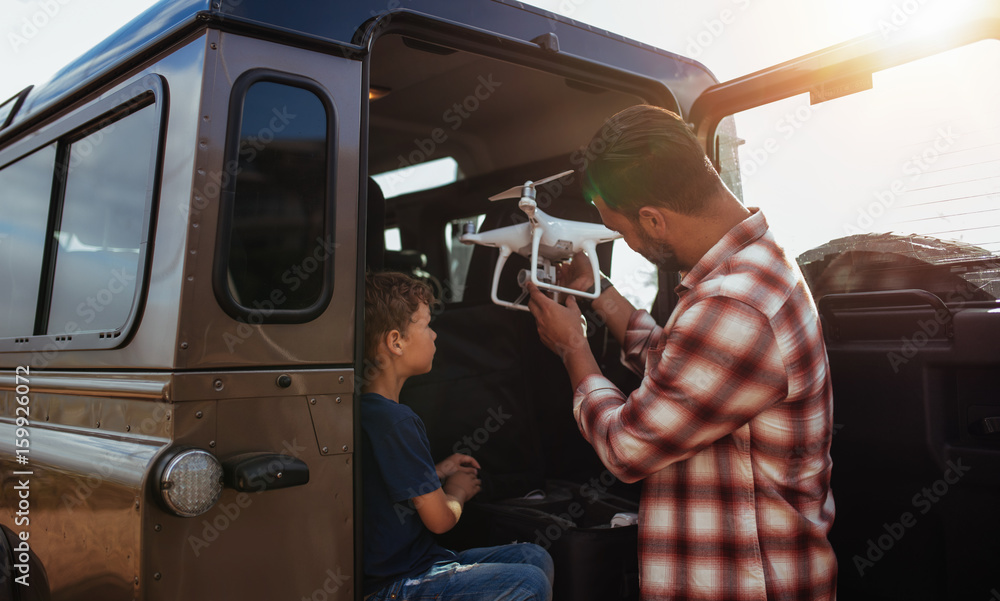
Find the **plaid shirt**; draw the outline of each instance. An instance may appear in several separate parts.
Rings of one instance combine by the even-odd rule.
[[[832,420],[832,393],[824,344],[814,304],[799,269],[776,243],[761,212],[755,213],[728,232],[683,279],[677,289],[680,299],[665,328],[658,327],[646,311],[637,311],[629,321],[623,352],[624,363],[645,378],[628,398],[603,376],[590,375],[581,382],[574,397],[574,413],[581,431],[611,472],[626,483],[644,479],[640,508],[641,591],[643,599],[700,600],[834,600],[837,561],[827,538],[835,513],[830,487]]]

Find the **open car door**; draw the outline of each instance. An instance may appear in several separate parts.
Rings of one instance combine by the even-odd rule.
[[[749,206],[761,206],[779,242],[796,258],[809,283],[822,318],[834,386],[833,490],[837,515],[830,537],[839,558],[839,597],[852,600],[896,599],[919,600],[1000,599],[1000,336],[1000,78],[1000,8],[995,13],[933,35],[918,37],[898,26],[709,88],[693,104],[689,119],[727,184]]]

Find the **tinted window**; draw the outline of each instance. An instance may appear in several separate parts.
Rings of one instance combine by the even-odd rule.
[[[40,150],[0,171],[0,283],[0,337],[27,336],[33,333],[49,211],[56,151],[54,144]]]
[[[61,219],[56,229],[55,269],[47,333],[57,334],[75,331],[115,330],[125,324],[133,304],[144,230],[143,225],[150,188],[150,169],[153,141],[157,133],[154,106],[147,107],[72,142]]]
[[[252,311],[261,311],[265,320],[271,313],[271,307],[277,310],[302,310],[315,306],[324,292],[326,267],[332,259],[333,239],[326,226],[328,146],[328,117],[326,107],[315,93],[303,88],[270,81],[258,81],[248,88],[243,99],[235,183],[233,187],[232,218],[226,277],[230,294],[237,304]]]

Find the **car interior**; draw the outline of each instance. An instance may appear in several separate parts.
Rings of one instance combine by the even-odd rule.
[[[413,405],[426,421],[435,452],[451,453],[455,444],[482,427],[489,407],[514,415],[482,444],[486,486],[482,498],[519,496],[541,486],[543,478],[575,479],[600,474],[599,463],[577,432],[569,411],[571,392],[561,362],[538,341],[530,314],[499,308],[489,300],[497,249],[458,243],[459,223],[475,219],[481,231],[527,221],[514,199],[491,202],[487,198],[512,186],[574,168],[574,157],[611,114],[643,100],[629,93],[604,89],[527,67],[398,35],[385,35],[376,42],[371,59],[370,80],[369,173],[376,176],[394,171],[405,184],[405,167],[449,158],[455,162],[454,182],[392,196],[392,174],[386,191],[373,179],[369,180],[368,267],[400,270],[423,277],[434,289],[441,304],[434,310],[438,349],[433,372],[410,382],[403,401]],[[576,173],[538,189],[538,206],[556,217],[601,223],[596,208],[583,201]],[[499,297],[514,299],[521,293],[515,276],[529,261],[514,254],[501,275]],[[594,325],[591,339],[603,357],[616,358],[615,341]],[[397,228],[401,249],[385,250],[385,231]],[[610,271],[612,247],[606,243],[599,252],[603,272]],[[628,386],[635,374],[627,373],[621,384]]]
[[[433,309],[437,351],[432,372],[408,380],[400,398],[424,419],[435,460],[459,451],[475,456],[482,466],[483,488],[456,529],[441,538],[455,549],[510,541],[518,520],[501,527],[506,512],[490,513],[494,502],[515,506],[517,511],[538,512],[522,536],[546,545],[560,564],[581,563],[565,554],[573,551],[566,528],[608,527],[616,512],[635,509],[639,486],[619,483],[604,470],[593,450],[579,434],[571,412],[572,392],[562,362],[539,341],[530,313],[497,307],[489,298],[498,249],[475,245],[469,248],[457,240],[463,223],[473,222],[481,232],[526,221],[514,198],[490,203],[487,198],[509,187],[577,168],[581,150],[609,116],[643,100],[626,92],[604,89],[558,75],[401,36],[388,34],[377,41],[371,57],[369,151],[367,268],[403,271],[430,283],[440,303]],[[597,209],[583,201],[577,173],[538,188],[537,206],[555,217],[601,223]],[[635,527],[614,533],[628,563],[614,582],[594,583],[583,577],[564,580],[556,598],[573,598],[576,588],[606,587],[609,595],[637,596]],[[600,324],[590,323],[589,337],[596,356],[622,389],[632,390],[640,380],[618,363],[619,346]],[[455,166],[445,183],[402,193],[397,191],[421,177],[405,168],[443,160]],[[498,295],[513,301],[521,292],[516,276],[530,261],[514,253],[503,270]],[[575,500],[587,510],[572,527],[560,521]],[[603,273],[611,272],[612,244],[606,243],[598,251]],[[386,231],[398,230],[398,248],[386,249]],[[602,495],[600,503],[582,502],[580,489]]]
[[[644,98],[521,65],[398,35],[386,35],[376,41],[371,57],[368,150],[367,268],[402,270],[430,282],[441,302],[433,311],[438,350],[431,373],[409,380],[400,398],[424,419],[436,461],[457,451],[472,454],[482,463],[483,490],[457,529],[442,538],[455,548],[510,541],[510,536],[550,545],[557,564],[589,566],[609,554],[629,558],[615,582],[593,582],[577,572],[557,586],[556,599],[575,598],[570,582],[580,582],[613,598],[634,598],[636,564],[631,540],[594,539],[604,553],[585,559],[568,554],[592,547],[568,542],[570,529],[593,534],[598,523],[589,516],[567,522],[565,513],[582,491],[607,495],[600,503],[582,503],[606,526],[610,516],[636,506],[640,485],[624,485],[609,475],[578,431],[570,410],[572,394],[562,363],[539,342],[531,315],[498,307],[488,298],[497,249],[463,246],[457,239],[465,222],[475,223],[480,232],[526,220],[513,199],[490,203],[487,197],[518,184],[574,168],[574,174],[539,189],[538,206],[554,216],[601,223],[595,208],[582,201],[579,178],[584,148],[606,118]],[[988,312],[998,292],[973,288],[961,311],[943,315],[918,292],[929,289],[939,295],[970,290],[948,265],[893,252],[882,239],[866,246],[855,240],[818,249],[800,262],[821,309],[834,383],[835,419],[833,488],[838,514],[830,537],[839,558],[841,594],[856,599],[942,599],[954,590],[978,590],[1000,552],[994,537],[1000,530],[994,503],[1000,495],[995,479],[1000,444],[989,429],[998,410],[987,401],[997,352],[996,320]],[[958,454],[979,462],[955,493],[928,505],[922,528],[912,530],[906,550],[887,555],[876,576],[867,578],[855,565],[873,534],[881,534],[887,513],[898,512],[901,496],[935,482]],[[592,319],[587,333],[603,373],[628,394],[641,378],[620,365],[618,344]],[[905,335],[929,320],[942,327],[899,363],[885,360]],[[659,274],[659,293],[650,305],[654,317],[662,324],[672,307],[672,274]],[[501,277],[501,298],[515,298],[521,293],[515,277],[528,261],[514,254]],[[417,184],[422,176],[406,170],[439,161],[448,164],[448,178],[428,185]],[[523,518],[524,530],[497,506],[542,509],[550,521]],[[613,244],[598,248],[602,272],[625,279],[630,274],[611,272]],[[399,236],[395,248],[386,246],[389,232]],[[948,338],[954,328],[966,335]]]

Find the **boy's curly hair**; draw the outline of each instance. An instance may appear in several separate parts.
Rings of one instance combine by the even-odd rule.
[[[364,359],[374,363],[381,338],[389,332],[395,329],[405,334],[414,314],[424,302],[430,306],[434,301],[433,292],[429,285],[404,274],[395,272],[384,272],[374,273],[368,272],[365,277],[365,308]]]

